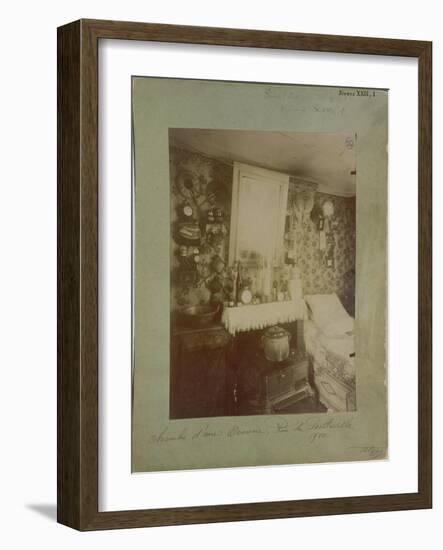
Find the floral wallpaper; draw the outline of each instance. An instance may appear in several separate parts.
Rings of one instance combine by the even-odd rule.
[[[324,251],[320,250],[319,244],[320,234],[313,214],[308,219],[296,233],[295,245],[297,264],[299,268],[304,294],[337,293],[348,313],[355,316],[355,274],[356,234],[356,204],[355,197],[342,197],[316,192],[312,214],[321,209],[325,201],[331,201],[334,206],[333,228],[330,235],[333,251],[333,265],[328,268]]]
[[[228,261],[233,166],[183,149],[170,146],[171,213],[171,310],[186,306],[206,303],[211,300],[222,301],[229,299],[231,279]],[[297,266],[301,277],[304,294],[311,294],[336,292],[350,315],[355,315],[355,252],[356,210],[355,197],[342,197],[315,192],[312,213],[295,227],[292,240],[285,242],[285,248]],[[315,214],[327,200],[333,203],[334,213],[327,237],[327,249],[332,252],[333,262],[325,262],[325,250],[319,249],[320,234]],[[288,203],[288,215],[292,211]]]

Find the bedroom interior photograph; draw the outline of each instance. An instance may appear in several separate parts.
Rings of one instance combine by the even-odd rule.
[[[324,413],[357,410],[354,340],[356,239],[356,135],[352,133],[298,133],[265,131],[169,128],[169,147],[171,227],[170,252],[171,315],[170,336],[170,419],[251,415]]]

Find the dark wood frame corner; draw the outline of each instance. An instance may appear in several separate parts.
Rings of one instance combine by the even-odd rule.
[[[58,28],[58,395],[58,522],[80,530],[91,530],[340,514],[427,508],[432,506],[432,199],[432,47],[431,42],[291,33],[90,20],[80,20]],[[413,57],[418,58],[419,72],[419,164],[418,171],[419,193],[419,287],[418,418],[419,424],[418,493],[322,499],[108,512],[98,512],[98,244],[98,124],[98,41],[105,38],[199,44]]]

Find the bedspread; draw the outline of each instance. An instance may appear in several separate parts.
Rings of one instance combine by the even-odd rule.
[[[306,349],[309,355],[313,358],[314,364],[314,370],[318,372],[324,369],[327,373],[350,388],[355,388],[355,363],[353,355],[354,351],[354,339],[353,334],[346,334],[341,337],[328,337],[322,332],[312,320],[306,320],[304,324],[304,332]]]

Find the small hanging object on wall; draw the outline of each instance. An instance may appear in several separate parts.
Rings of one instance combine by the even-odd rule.
[[[207,223],[209,223],[210,224],[215,222],[215,218],[214,209],[213,210],[212,208],[207,211]]]
[[[324,220],[325,220],[321,206],[317,203],[318,204],[315,204],[311,212],[311,220],[315,227],[318,231],[323,231],[324,229]]]
[[[336,226],[334,218],[335,209],[334,204],[331,200],[326,200],[322,205],[322,212],[323,220],[322,229],[320,229],[319,242],[319,249],[324,252],[324,261],[327,268],[335,268],[335,246],[334,229]]]
[[[225,267],[225,263],[219,255],[215,255],[212,259],[211,263],[211,267],[214,272],[218,274],[222,272]]]
[[[194,219],[194,209],[189,202],[185,201],[183,201],[178,205],[176,209],[179,222],[192,222]]]
[[[330,268],[334,268],[335,266],[335,253],[334,255],[335,249],[335,245],[330,242],[327,244],[327,248],[325,256],[325,261],[326,267]]]
[[[182,168],[177,171],[175,179],[175,186],[176,192],[180,195],[183,200],[179,208],[178,216],[181,221],[192,219],[202,223],[204,218],[204,213],[207,208],[212,209],[216,199],[216,194],[212,191],[208,191],[208,184],[203,176],[195,174],[190,169]]]
[[[215,211],[215,221],[218,223],[222,223],[224,220],[224,213],[222,208],[216,208]]]
[[[326,235],[324,229],[321,229],[319,232],[319,250],[321,251],[325,251],[326,249]]]
[[[176,189],[179,194],[184,200],[183,204],[190,207],[194,210],[194,214],[198,216],[199,204],[198,202],[201,197],[201,192],[195,175],[188,170],[180,169],[178,171],[175,179]]]
[[[199,226],[195,223],[180,223],[176,224],[174,237],[175,241],[179,244],[186,245],[199,245],[201,238],[201,231]]]
[[[297,254],[296,247],[296,232],[293,228],[292,213],[290,209],[286,214],[285,223],[285,232],[284,236],[285,246],[285,265],[295,265],[296,256]]]
[[[315,193],[318,187],[318,183],[311,180],[294,177],[290,177],[290,182],[291,194],[293,195],[292,204],[293,212],[297,225],[302,225],[306,226],[309,222],[310,217],[315,201]]]
[[[328,234],[331,230],[331,227],[332,219],[334,215],[335,209],[333,202],[331,200],[327,200],[323,203],[322,207],[322,211],[324,219],[325,230]]]

